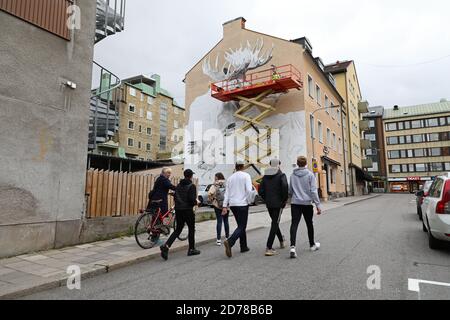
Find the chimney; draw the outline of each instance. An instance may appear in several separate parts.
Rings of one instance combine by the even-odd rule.
[[[242,17],[240,17],[223,23],[223,30],[224,38],[226,34],[231,34],[240,30],[245,29],[246,19]]]
[[[395,111],[398,111],[399,110],[399,106],[397,105],[395,105],[394,108]]]

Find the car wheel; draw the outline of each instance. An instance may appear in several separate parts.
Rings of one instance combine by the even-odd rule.
[[[441,245],[440,241],[433,237],[433,235],[432,235],[428,223],[428,237],[430,250],[431,249],[433,250],[440,249]]]
[[[423,218],[422,220],[423,232],[428,232],[428,231],[424,222],[423,223]]]

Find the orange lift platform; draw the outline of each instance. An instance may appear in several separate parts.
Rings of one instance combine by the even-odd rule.
[[[264,141],[269,139],[272,128],[261,121],[266,118],[277,109],[272,106],[263,102],[266,97],[272,94],[281,93],[286,93],[292,89],[302,90],[303,84],[301,73],[294,66],[289,64],[245,75],[242,79],[237,79],[222,81],[211,84],[211,96],[223,102],[235,101],[239,101],[239,108],[233,116],[244,121],[244,125],[241,128],[237,129],[237,133],[244,134],[249,128],[254,128],[258,135],[256,138],[251,139],[240,149],[236,151],[236,155],[241,155],[248,163],[247,168],[252,165],[260,175],[260,170],[255,166],[262,167],[267,167],[261,161],[265,158],[270,156],[272,151],[269,147],[264,150],[260,150]],[[251,163],[249,158],[245,151],[253,145],[257,146],[258,150],[265,152],[257,158],[257,163]],[[245,114],[255,106],[259,109],[259,114],[253,117]],[[267,130],[265,133],[260,135],[259,128],[263,128]]]

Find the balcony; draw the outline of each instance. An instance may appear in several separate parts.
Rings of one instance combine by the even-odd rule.
[[[369,107],[369,103],[366,101],[362,101],[358,103],[358,109],[359,113],[367,113],[369,112],[368,107]]]
[[[365,169],[372,168],[373,166],[373,160],[371,159],[363,159],[362,162],[362,167]]]
[[[360,120],[359,125],[361,133],[363,131],[368,131],[370,129],[369,120]]]
[[[372,148],[372,144],[370,140],[362,139],[360,141],[360,145],[361,149],[370,149]]]

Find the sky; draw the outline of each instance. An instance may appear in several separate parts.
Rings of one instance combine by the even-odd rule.
[[[290,40],[305,36],[311,41],[314,56],[320,56],[325,64],[346,60],[355,60],[363,98],[373,106],[382,105],[386,107],[411,105],[438,102],[443,98],[450,100],[450,0],[409,1],[399,0],[317,0],[313,1],[295,0],[280,0],[276,1],[262,0],[167,0],[163,1],[147,0],[127,0],[125,31],[105,39],[95,46],[95,61],[123,78],[140,74],[149,75],[160,73],[162,80],[162,87],[170,91],[184,107],[185,88],[182,81],[185,75],[222,37],[222,23],[241,16],[247,20],[246,28]]]

